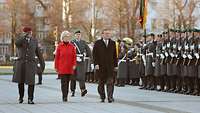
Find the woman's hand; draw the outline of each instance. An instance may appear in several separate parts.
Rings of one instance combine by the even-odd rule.
[[[73,70],[77,69],[76,68],[76,66],[73,66]]]

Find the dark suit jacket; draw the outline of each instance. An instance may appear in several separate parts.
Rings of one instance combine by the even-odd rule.
[[[97,40],[94,45],[93,51],[93,55],[94,63],[95,65],[99,65],[100,69],[98,70],[99,74],[98,72],[98,77],[102,78],[103,79],[108,79],[106,78],[111,77],[113,76],[114,68],[115,67],[117,67],[117,63],[116,48],[115,42],[113,40],[109,39],[108,45],[107,48],[103,40],[104,39],[99,39],[101,40]]]

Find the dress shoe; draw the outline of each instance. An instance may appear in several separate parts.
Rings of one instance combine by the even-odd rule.
[[[198,90],[196,90],[191,94],[194,95],[198,95],[199,94]]]
[[[81,95],[82,97],[86,95],[87,94],[87,90],[85,89],[81,91]]]
[[[143,86],[138,89],[145,89],[146,87],[147,86]]]
[[[19,104],[23,103],[23,99],[21,97],[19,100]]]
[[[174,90],[174,93],[177,93],[181,91],[181,88],[176,88],[178,89]]]
[[[148,90],[152,87],[148,85],[145,89]]]
[[[108,99],[108,103],[112,103],[114,101],[112,99]]]
[[[105,101],[105,99],[101,99],[101,102],[104,103]]]
[[[67,102],[68,101],[67,97],[64,97],[63,100],[63,102]]]
[[[72,91],[71,97],[74,97],[75,95],[75,91]]]
[[[186,95],[190,95],[194,92],[191,90],[187,90],[189,91],[185,92]]]
[[[157,89],[157,91],[162,91],[161,87],[160,89]]]
[[[33,100],[29,99],[28,100],[28,104],[34,104]]]
[[[171,90],[170,88],[168,92],[173,93],[175,90],[175,88],[172,88]]]
[[[149,89],[152,90],[156,90],[156,87],[153,86]]]
[[[42,83],[40,82],[35,85],[42,85]]]

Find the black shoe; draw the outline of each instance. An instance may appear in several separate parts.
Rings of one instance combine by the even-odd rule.
[[[198,90],[196,90],[191,94],[194,95],[195,95],[195,96],[199,94]]]
[[[156,90],[156,87],[153,86],[149,89],[152,90]]]
[[[178,93],[181,92],[182,89],[181,88],[177,88],[174,92],[174,93]]]
[[[23,99],[21,99],[23,98],[19,99],[19,104],[23,103]]]
[[[138,89],[145,89],[146,87],[147,86],[143,86]]]
[[[112,99],[108,99],[108,103],[111,103],[115,101]]]
[[[145,89],[148,90],[150,90],[151,86],[148,85]]]
[[[29,99],[28,102],[28,104],[34,104],[33,100]]]
[[[35,85],[42,85],[42,83],[40,82]]]
[[[75,91],[72,91],[72,93],[71,97],[74,97],[75,95]]]
[[[64,99],[63,97],[63,102],[67,102],[68,100],[66,96]]]
[[[188,95],[190,95],[194,92],[192,90],[188,90],[185,94]]]
[[[105,99],[101,99],[101,102],[104,103],[105,101]]]
[[[176,90],[173,88],[168,91],[171,93],[172,93]]]
[[[162,91],[161,87],[160,89],[157,89],[157,91]]]
[[[82,97],[86,95],[87,94],[87,90],[85,89],[81,91],[81,95]]]

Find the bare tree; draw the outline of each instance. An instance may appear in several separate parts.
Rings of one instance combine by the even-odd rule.
[[[186,0],[184,4],[184,1],[182,0],[174,0],[174,3],[177,9],[179,14],[178,17],[177,24],[178,22],[178,26],[180,29],[182,25],[184,29],[185,28],[190,27],[194,27],[194,24],[197,19],[193,16],[193,14],[196,7],[197,9],[196,3],[197,5],[200,1],[198,0]]]

